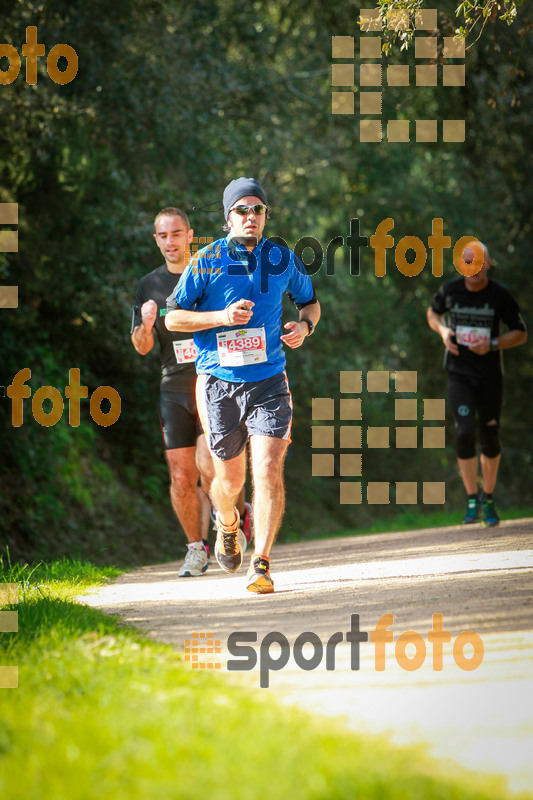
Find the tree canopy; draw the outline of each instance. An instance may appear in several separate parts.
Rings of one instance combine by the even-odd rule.
[[[383,86],[383,119],[465,119],[465,142],[360,142],[358,115],[331,114],[331,36],[353,36],[358,54],[359,28],[354,4],[296,0],[244,3],[216,0],[194,4],[173,0],[93,0],[27,0],[2,5],[2,39],[20,52],[29,26],[34,25],[47,52],[59,42],[75,48],[80,68],[71,83],[58,85],[46,73],[46,58],[38,58],[36,84],[26,83],[24,60],[17,80],[0,87],[0,203],[18,203],[19,253],[0,253],[0,283],[19,286],[19,308],[1,309],[2,383],[6,387],[20,368],[30,367],[32,394],[41,386],[66,387],[69,369],[78,367],[90,393],[103,384],[114,387],[122,397],[122,417],[110,428],[95,426],[85,402],[80,428],[70,427],[67,412],[55,427],[39,427],[26,400],[24,425],[12,427],[10,401],[0,398],[2,425],[2,540],[20,554],[78,552],[104,558],[148,558],[176,547],[175,526],[167,497],[168,480],[157,421],[158,355],[141,360],[128,341],[131,308],[138,279],[161,262],[150,235],[158,209],[175,204],[188,212],[197,236],[221,236],[222,215],[192,210],[220,199],[225,184],[238,175],[253,175],[264,182],[273,210],[266,234],[283,236],[290,246],[310,235],[326,247],[336,236],[349,237],[351,219],[360,219],[361,235],[371,237],[382,218],[393,218],[395,243],[408,234],[427,242],[434,218],[441,218],[453,243],[466,234],[485,240],[498,265],[493,274],[513,291],[527,313],[533,301],[529,256],[533,202],[533,169],[530,155],[533,11],[525,4],[509,1],[441,2],[438,7],[439,36],[466,35],[465,86]],[[364,524],[395,507],[338,505],[338,478],[312,478],[310,438],[312,397],[339,397],[339,372],[349,370],[417,370],[420,397],[443,397],[442,347],[425,322],[426,305],[442,281],[455,275],[450,253],[441,279],[431,275],[430,260],[421,274],[409,279],[396,268],[391,250],[385,277],[375,276],[373,250],[361,247],[360,274],[350,274],[347,245],[337,251],[334,274],[327,274],[325,263],[313,278],[324,312],[317,334],[287,359],[295,403],[294,445],[287,469],[293,500],[284,530],[292,537]],[[505,453],[501,479],[510,503],[523,497],[531,471],[531,434],[526,412],[532,368],[527,350],[506,353],[507,402],[503,426]],[[392,448],[387,454],[364,452],[365,480],[391,480],[408,469],[413,481],[443,474],[452,500],[460,495],[451,444],[443,451],[417,450],[416,459]],[[386,30],[383,64],[416,64],[415,49]],[[369,424],[393,426],[389,396],[367,400]],[[382,11],[429,7],[416,0],[379,0]],[[446,61],[440,48],[434,62],[440,70]]]

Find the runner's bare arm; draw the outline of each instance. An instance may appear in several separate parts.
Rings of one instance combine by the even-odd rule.
[[[280,337],[285,344],[293,349],[299,347],[310,333],[308,323],[302,320],[307,318],[316,326],[320,318],[321,313],[320,304],[318,301],[314,303],[303,307],[300,311],[299,322],[292,321],[285,323],[284,328],[290,330],[289,334],[285,334]]]
[[[241,299],[224,309],[204,312],[179,309],[167,312],[165,319],[165,325],[169,331],[193,332],[203,330],[225,326],[238,325],[244,325],[251,321],[253,302],[249,300]]]
[[[519,330],[511,330],[497,337],[497,349],[502,350],[512,348],[520,345],[526,342],[527,338],[527,332]],[[483,355],[491,351],[491,342],[483,342],[477,345],[473,345],[469,347],[471,351],[479,355]]]
[[[452,340],[453,334],[453,330],[446,325],[443,320],[443,315],[438,315],[430,306],[427,311],[427,320],[430,328],[440,335],[444,345],[449,351],[455,355],[459,354],[458,345]]]
[[[154,346],[153,328],[157,313],[157,305],[154,300],[150,299],[143,304],[141,308],[142,323],[134,328],[131,338],[133,344],[138,353],[144,355],[151,351]]]

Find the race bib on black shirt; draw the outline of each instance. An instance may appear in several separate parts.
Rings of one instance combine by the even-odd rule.
[[[481,291],[469,291],[466,287],[463,277],[445,283],[433,297],[431,307],[439,315],[447,314],[449,327],[454,331],[457,344],[459,348],[459,355],[455,356],[446,349],[445,362],[446,369],[452,372],[482,376],[501,372],[503,360],[501,351],[494,351],[481,355],[472,352],[469,347],[498,337],[505,329],[514,330],[527,330],[517,302],[507,288],[498,282],[489,279],[487,284]]]
[[[158,311],[154,326],[154,333],[159,341],[161,358],[161,391],[194,392],[196,380],[195,360],[192,356],[191,343],[194,348],[190,333],[168,331],[165,325],[165,318],[167,303],[167,298],[175,288],[180,278],[179,274],[169,272],[166,265],[162,266],[143,277],[139,283],[136,296],[136,304],[139,308],[138,317],[140,322],[140,310],[144,302],[152,299],[157,303]]]

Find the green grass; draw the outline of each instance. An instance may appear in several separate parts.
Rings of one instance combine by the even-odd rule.
[[[428,513],[420,512],[415,506],[412,510],[406,509],[392,519],[378,521],[365,529],[347,532],[347,536],[357,533],[378,533],[437,527],[446,527],[460,525],[466,509],[466,502],[465,508],[452,511],[439,510]],[[533,517],[533,507],[528,507],[507,509],[500,512],[503,521],[508,520]]]
[[[460,526],[466,509],[462,508],[452,510],[422,511],[416,506],[405,508],[394,516],[378,520],[369,525],[356,528],[348,528],[336,531],[327,535],[324,528],[319,529],[315,534],[306,536],[305,540],[384,533],[391,532],[455,526]],[[533,507],[522,507],[499,510],[502,521],[525,518],[533,518]],[[288,532],[283,538],[283,542],[290,543],[303,541],[302,537]]]
[[[90,587],[104,582],[121,574],[125,570],[111,566],[96,566],[88,562],[65,558],[56,560],[49,563],[39,562],[33,566],[26,563],[12,562],[8,548],[6,554],[0,557],[0,583],[19,583],[19,591],[29,600],[41,585],[46,586],[47,591],[70,598]]]
[[[394,748],[381,739],[359,737],[335,724],[277,704],[267,690],[253,692],[238,687],[222,676],[192,671],[172,648],[153,643],[108,615],[74,602],[76,594],[117,574],[118,570],[65,560],[33,568],[0,564],[0,582],[19,582],[19,633],[0,634],[2,648],[1,664],[19,665],[19,689],[0,690],[0,796],[10,800],[164,800],[175,798],[234,800],[267,796],[282,800],[354,800],[503,800],[507,795],[500,781],[470,777],[456,770],[451,776],[417,750]]]

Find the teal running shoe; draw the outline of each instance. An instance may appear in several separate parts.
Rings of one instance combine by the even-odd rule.
[[[473,498],[468,500],[467,510],[465,515],[462,521],[463,524],[472,524],[478,522],[480,519],[479,515],[480,507],[480,503],[477,498]]]
[[[483,502],[483,522],[486,527],[491,527],[496,526],[500,523],[500,518],[496,510],[494,500],[492,499],[485,499]]]

